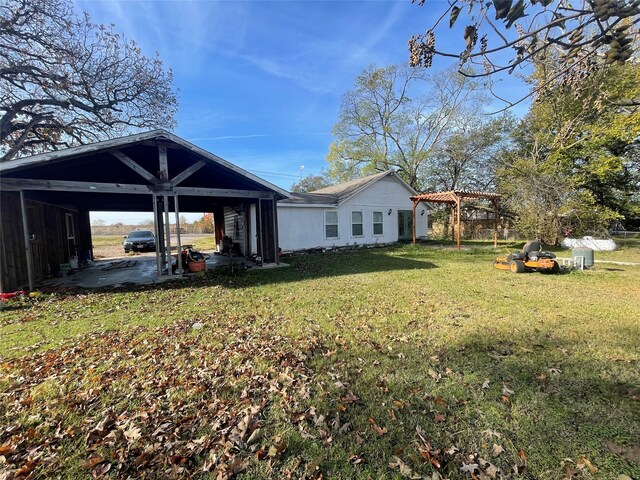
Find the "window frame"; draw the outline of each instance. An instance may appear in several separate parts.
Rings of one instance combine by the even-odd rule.
[[[338,210],[326,210],[323,212],[324,228],[324,236],[325,240],[334,240],[339,239],[339,214]],[[335,224],[336,230],[336,237],[331,237],[327,235],[327,226],[334,226]],[[335,223],[327,223],[327,213],[335,213],[336,217]]]
[[[384,212],[380,211],[373,211],[372,214],[372,235],[377,237],[385,235],[384,234]],[[376,225],[380,225],[381,230],[380,233],[376,233],[375,229]],[[380,219],[382,219],[378,222],[375,221],[375,216],[376,214],[380,214]]]
[[[351,213],[351,238],[362,238],[365,236],[364,233],[364,215],[363,210],[352,210]],[[355,234],[353,229],[355,224],[356,225],[360,225],[361,231],[361,233],[357,235]],[[354,223],[354,221],[353,217],[354,213],[359,213],[360,215],[360,222],[358,223]]]

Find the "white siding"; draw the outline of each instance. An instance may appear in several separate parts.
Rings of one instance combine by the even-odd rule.
[[[324,220],[324,211],[333,209],[325,207],[299,207],[282,204],[278,206],[279,243],[284,251],[320,247],[343,246],[358,244],[390,243],[398,241],[398,210],[412,211],[411,193],[393,177],[384,177],[334,209],[338,211],[339,239],[325,239]],[[428,214],[425,206],[421,204],[417,210],[416,236],[424,239],[427,235],[427,224]],[[352,211],[363,211],[363,236],[352,237],[351,218]],[[383,225],[383,235],[373,235],[373,211],[382,211]],[[424,208],[425,214],[419,215]]]
[[[285,251],[304,249],[333,245],[337,240],[324,240],[324,208],[312,207],[291,207],[283,205],[278,205],[278,222],[279,244],[281,249]]]

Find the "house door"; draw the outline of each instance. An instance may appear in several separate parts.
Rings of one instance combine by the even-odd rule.
[[[413,212],[410,210],[398,210],[398,240],[411,240],[413,236]]]

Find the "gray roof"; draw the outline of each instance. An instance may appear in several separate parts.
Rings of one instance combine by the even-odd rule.
[[[280,201],[281,204],[300,205],[327,205],[336,206],[338,203],[338,197],[334,195],[309,193],[299,193],[291,192],[289,198]]]
[[[390,176],[394,178],[407,189],[409,195],[415,195],[417,192],[413,189],[393,170],[383,172],[335,185],[324,188],[303,194],[297,193],[290,193],[290,198],[279,201],[280,204],[289,205],[337,205],[341,203],[374,184],[383,178]]]

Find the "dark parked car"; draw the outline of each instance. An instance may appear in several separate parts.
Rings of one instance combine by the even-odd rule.
[[[137,230],[130,232],[125,238],[124,236],[123,246],[125,253],[132,251],[156,251],[156,240],[153,232],[149,230]]]

